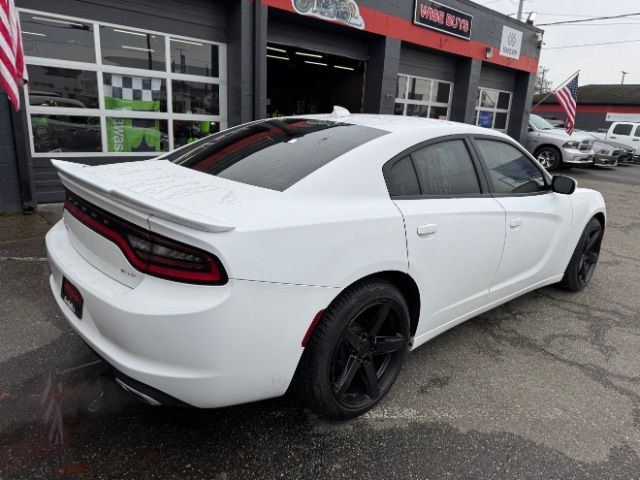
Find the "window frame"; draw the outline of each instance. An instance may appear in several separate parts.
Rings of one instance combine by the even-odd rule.
[[[506,139],[490,135],[481,135],[475,134],[469,136],[470,143],[481,166],[488,190],[492,197],[498,198],[503,197],[514,197],[535,196],[553,193],[552,186],[552,176],[541,166],[539,162],[535,160],[531,154],[519,145]],[[530,161],[541,174],[545,182],[547,189],[536,192],[515,192],[508,193],[494,192],[489,177],[489,168],[483,156],[479,147],[476,143],[476,140],[488,140],[506,144],[514,148]]]
[[[32,158],[125,157],[142,157],[147,158],[165,154],[174,150],[175,144],[173,129],[173,120],[188,121],[210,121],[218,123],[221,131],[227,128],[228,119],[227,96],[227,46],[223,43],[124,25],[24,8],[17,8],[19,14],[31,14],[91,24],[95,51],[95,63],[91,63],[34,56],[25,56],[25,65],[64,68],[96,73],[99,108],[78,108],[31,106],[29,102],[28,84],[23,87],[24,101],[28,125],[31,154]],[[35,152],[31,115],[59,115],[93,117],[99,118],[101,137],[101,152]],[[103,65],[100,38],[100,26],[124,29],[129,31],[160,36],[164,39],[165,55],[165,70],[150,70],[107,65]],[[167,102],[166,112],[118,110],[105,108],[103,73],[129,75],[150,78],[164,79]],[[167,121],[168,151],[148,152],[112,152],[108,151],[107,126],[107,117],[163,120]],[[212,77],[171,72],[171,39],[197,42],[218,47],[218,77]],[[173,92],[172,83],[175,80],[219,85],[219,115],[177,113],[173,113]]]
[[[437,137],[421,142],[410,147],[395,155],[383,165],[382,170],[386,188],[392,200],[418,200],[439,199],[462,198],[488,198],[492,196],[489,187],[483,168],[472,144],[469,135],[463,134],[456,134]],[[423,186],[415,164],[413,153],[426,147],[454,140],[462,140],[471,160],[476,176],[480,190],[480,193],[440,195],[436,195],[424,194]],[[392,195],[389,191],[389,181],[392,167],[407,156],[410,158],[421,194],[416,195]]]
[[[403,109],[402,116],[407,116],[407,106],[410,105],[427,106],[427,116],[422,118],[432,118],[429,116],[432,107],[446,108],[447,110],[446,120],[449,120],[453,95],[454,83],[449,81],[434,78],[424,77],[402,73],[397,73],[396,83],[400,81],[400,77],[405,77],[405,98],[394,97],[394,111],[395,109],[395,104],[403,104]],[[430,100],[426,101],[420,100],[414,100],[408,99],[409,88],[410,79],[426,80],[431,82],[430,91]],[[437,83],[444,83],[449,85],[449,97],[447,103],[439,102],[432,100],[437,92]]]
[[[481,111],[493,112],[492,124],[491,129],[497,131],[505,133],[508,129],[513,98],[513,92],[505,90],[479,86],[478,91],[477,99],[475,107],[475,125],[479,127],[479,116]],[[497,93],[495,107],[481,107],[482,91],[493,91]],[[494,127],[497,113],[506,113],[505,129],[498,129]],[[509,103],[507,109],[498,108],[499,93],[505,93],[509,95]]]
[[[625,137],[632,137],[634,132],[634,124],[625,122],[619,122],[613,129],[611,133],[613,135],[617,135]],[[626,126],[630,127],[629,128],[629,132],[625,134],[626,133],[617,133],[615,132],[616,128],[620,127],[624,127]],[[635,130],[637,130],[636,126]]]

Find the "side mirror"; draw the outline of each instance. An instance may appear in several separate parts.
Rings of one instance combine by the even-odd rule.
[[[532,132],[534,131],[533,127],[529,126],[527,130],[529,131],[527,132]]]
[[[561,194],[571,195],[576,189],[577,183],[573,178],[567,176],[559,175],[555,175],[552,179],[552,191]]]

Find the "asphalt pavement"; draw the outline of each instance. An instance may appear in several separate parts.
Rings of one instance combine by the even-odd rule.
[[[114,383],[108,370],[67,326],[50,296],[43,236],[59,216],[59,207],[47,207],[32,215],[0,215],[0,479],[116,478],[121,479],[246,479],[257,478],[442,479],[493,478],[586,479],[640,478],[640,165],[604,170],[566,170],[583,186],[600,190],[608,203],[608,222],[600,263],[589,288],[575,295],[550,287],[538,290],[454,328],[410,354],[407,363],[388,398],[362,418],[343,423],[321,421],[289,397],[217,410],[154,408],[138,402]]]

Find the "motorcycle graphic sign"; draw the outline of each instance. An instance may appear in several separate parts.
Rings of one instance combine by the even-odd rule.
[[[299,14],[338,22],[359,29],[364,29],[364,21],[360,14],[359,8],[355,0],[292,0],[292,5],[295,11]]]

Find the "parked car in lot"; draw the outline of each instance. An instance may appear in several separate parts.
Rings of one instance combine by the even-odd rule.
[[[633,149],[617,142],[602,140],[597,134],[589,132],[579,132],[586,135],[591,136],[594,140],[592,148],[594,152],[594,166],[617,166],[618,164],[629,163],[633,162]]]
[[[605,141],[613,141],[619,144],[622,144],[633,150],[633,163],[640,163],[640,123],[624,122],[613,122],[606,133],[600,134]]]
[[[63,218],[46,236],[52,294],[68,322],[89,345],[116,370],[117,382],[149,403],[220,407],[282,395],[291,387],[315,410],[327,418],[344,419],[360,415],[375,405],[392,387],[408,351],[466,320],[532,290],[555,283],[572,292],[588,285],[597,263],[605,225],[605,204],[599,192],[577,187],[573,178],[549,175],[524,148],[504,134],[479,127],[431,119],[376,115],[353,115],[339,108],[333,114],[262,120],[221,131],[157,159],[98,166],[53,160],[67,191]]]
[[[589,166],[594,164],[594,153],[592,149],[593,139],[592,137],[575,132],[571,136],[562,130],[554,128],[554,126],[538,115],[531,114],[527,133],[522,142],[525,147],[538,161],[542,166],[549,170],[555,170],[563,166]]]

